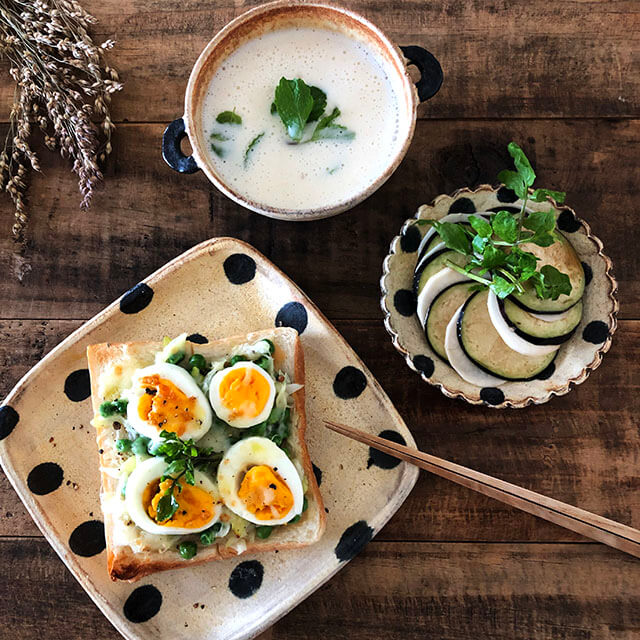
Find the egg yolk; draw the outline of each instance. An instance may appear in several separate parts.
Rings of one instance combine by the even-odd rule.
[[[142,499],[144,508],[152,519],[159,525],[192,529],[204,526],[213,518],[214,510],[213,496],[201,488],[178,481],[182,490],[178,491],[177,486],[174,486],[173,493],[180,506],[172,518],[161,522],[156,521],[157,507],[159,501],[171,485],[171,479],[161,482],[156,480],[148,484],[143,493]]]
[[[243,501],[247,509],[259,519],[264,520],[279,519],[285,516],[292,509],[294,501],[292,493],[285,481],[270,467],[265,465],[257,465],[247,471],[241,483],[238,493],[239,498]]]
[[[196,417],[194,412],[197,401],[195,397],[190,397],[168,379],[162,379],[158,374],[141,377],[141,384],[146,393],[140,397],[138,404],[138,413],[140,418],[160,430],[165,430],[176,434],[181,437],[185,432],[188,426]]]
[[[230,419],[241,417],[253,418],[260,414],[264,409],[269,399],[271,388],[267,379],[257,371],[247,367],[243,368],[239,367],[231,370],[225,375],[219,387],[219,395],[222,405],[230,411]]]

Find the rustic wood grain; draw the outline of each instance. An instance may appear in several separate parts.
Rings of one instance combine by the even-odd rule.
[[[636,71],[640,62],[637,40],[640,29],[640,6],[632,0],[563,2],[494,0],[490,2],[447,0],[432,2],[415,0],[393,3],[383,0],[343,0],[341,4],[359,11],[384,30],[398,44],[424,46],[440,59],[447,78],[439,95],[420,110],[421,117],[431,118],[636,116],[640,115],[640,77]],[[94,31],[95,39],[116,38],[118,45],[108,57],[125,82],[125,90],[114,99],[113,116],[118,121],[169,122],[183,113],[184,92],[190,70],[204,46],[225,23],[258,3],[224,0],[213,3],[200,0],[129,0],[106,2],[86,0],[84,4],[100,20]],[[0,118],[7,120],[14,87],[4,81],[0,91]]]
[[[360,555],[319,590],[261,636],[260,640],[315,640],[321,637],[404,640],[453,640],[477,638],[501,640],[543,640],[636,639],[640,630],[640,562],[597,544],[497,544],[381,543],[373,540]],[[113,640],[119,637],[43,539],[0,539],[4,584],[2,614],[3,627],[19,640],[86,638]]]
[[[567,190],[569,204],[591,224],[614,262],[615,275],[620,281],[621,317],[640,318],[639,252],[628,248],[640,244],[636,214],[640,185],[633,172],[640,143],[640,120],[585,120],[573,121],[530,120],[524,121],[420,121],[409,154],[391,179],[369,199],[347,214],[314,222],[290,224],[265,218],[241,208],[212,187],[203,175],[180,176],[165,165],[159,150],[162,125],[121,125],[116,135],[114,156],[108,168],[106,181],[89,212],[78,211],[79,199],[75,179],[58,157],[47,152],[42,155],[44,176],[34,176],[30,205],[33,219],[27,233],[27,246],[20,252],[9,238],[12,211],[7,200],[1,201],[5,213],[0,219],[0,274],[1,317],[85,318],[93,315],[141,279],[198,242],[217,235],[230,235],[250,242],[294,279],[330,318],[380,318],[379,283],[382,261],[395,234],[421,203],[463,187],[494,181],[499,170],[511,164],[505,146],[511,138],[522,142],[538,171],[540,185]]]
[[[420,449],[632,526],[640,528],[640,498],[638,492],[637,461],[640,457],[640,442],[634,411],[640,380],[627,363],[640,360],[640,321],[623,321],[603,363],[584,384],[577,387],[568,395],[526,410],[492,411],[445,398],[438,390],[421,382],[391,345],[380,322],[360,321],[337,321],[336,326],[376,376],[412,430]],[[563,541],[580,539],[572,533],[423,472],[409,499],[380,534],[383,540],[510,541]],[[0,321],[0,369],[6,373],[0,383],[0,398],[9,391],[9,386],[78,325],[81,321],[11,321]],[[0,535],[37,535],[38,531],[5,477],[0,474]],[[368,454],[363,446],[363,465]]]

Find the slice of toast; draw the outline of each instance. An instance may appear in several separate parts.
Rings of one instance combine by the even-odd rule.
[[[127,544],[117,534],[116,527],[122,527],[111,505],[117,500],[118,482],[117,472],[124,459],[116,450],[116,440],[124,435],[124,428],[116,415],[114,419],[100,418],[99,407],[105,400],[114,400],[129,384],[134,370],[153,363],[156,352],[163,348],[160,343],[148,342],[122,343],[106,343],[89,346],[87,350],[97,442],[99,450],[102,488],[101,495],[106,537],[108,571],[112,579],[134,581],[155,572],[194,565],[238,555],[244,545],[233,545],[217,542],[205,547],[199,546],[197,555],[186,561],[179,555],[176,544],[165,545],[166,549],[153,549],[153,545]],[[292,427],[287,443],[293,459],[300,462],[308,484],[307,493],[308,507],[296,524],[274,527],[268,539],[247,539],[245,554],[290,549],[309,545],[320,539],[325,527],[325,512],[305,441],[306,425],[304,387],[293,394]],[[226,358],[234,347],[268,338],[275,344],[274,360],[275,368],[288,374],[291,381],[304,385],[304,359],[301,344],[297,332],[290,328],[274,328],[197,345],[187,342],[187,357],[196,352],[211,360]]]

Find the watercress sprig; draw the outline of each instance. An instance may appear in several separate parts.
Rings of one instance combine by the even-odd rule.
[[[523,151],[514,141],[507,146],[516,170],[503,170],[498,175],[498,179],[522,200],[520,211],[515,214],[502,210],[492,214],[489,220],[476,216],[469,216],[469,226],[465,224],[435,221],[423,221],[433,226],[447,248],[470,258],[464,268],[448,260],[446,265],[476,281],[478,289],[489,287],[499,298],[504,298],[514,292],[524,293],[524,283],[530,280],[539,298],[556,300],[561,294],[570,294],[572,288],[569,277],[551,265],[546,265],[537,270],[538,257],[520,246],[529,243],[544,247],[552,245],[556,240],[556,219],[552,210],[527,212],[527,201],[544,202],[549,195],[559,203],[564,201],[565,193],[541,188],[530,191],[537,176]]]
[[[195,469],[205,469],[214,474],[223,454],[214,452],[212,448],[201,448],[196,446],[192,439],[182,440],[174,433],[163,430],[159,435],[164,441],[154,449],[153,454],[164,458],[168,465],[161,478],[161,483],[167,480],[172,481],[158,502],[156,509],[156,518],[158,522],[163,522],[172,518],[180,506],[175,496],[175,488],[179,493],[183,490],[179,480],[184,477],[186,483],[193,486],[195,482]]]

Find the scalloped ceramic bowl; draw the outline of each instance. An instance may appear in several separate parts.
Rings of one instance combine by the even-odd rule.
[[[592,232],[588,224],[576,216],[571,208],[551,202],[558,218],[558,228],[572,243],[584,266],[587,283],[585,290],[583,318],[571,339],[561,347],[552,365],[535,379],[522,382],[507,382],[497,388],[481,388],[466,382],[430,348],[415,312],[415,298],[412,291],[412,280],[420,241],[429,226],[416,224],[417,219],[439,219],[451,212],[469,213],[519,207],[520,201],[507,189],[482,185],[475,190],[461,189],[450,195],[440,195],[429,205],[422,205],[414,217],[405,222],[399,235],[394,238],[383,266],[381,306],[385,315],[385,326],[396,348],[404,357],[409,367],[420,374],[423,380],[437,387],[448,397],[461,398],[472,404],[506,408],[518,408],[546,402],[554,395],[565,395],[574,385],[582,383],[599,364],[608,349],[617,326],[617,284],[612,274],[612,262],[603,252],[603,244]],[[549,202],[528,204],[532,210],[548,209]]]

